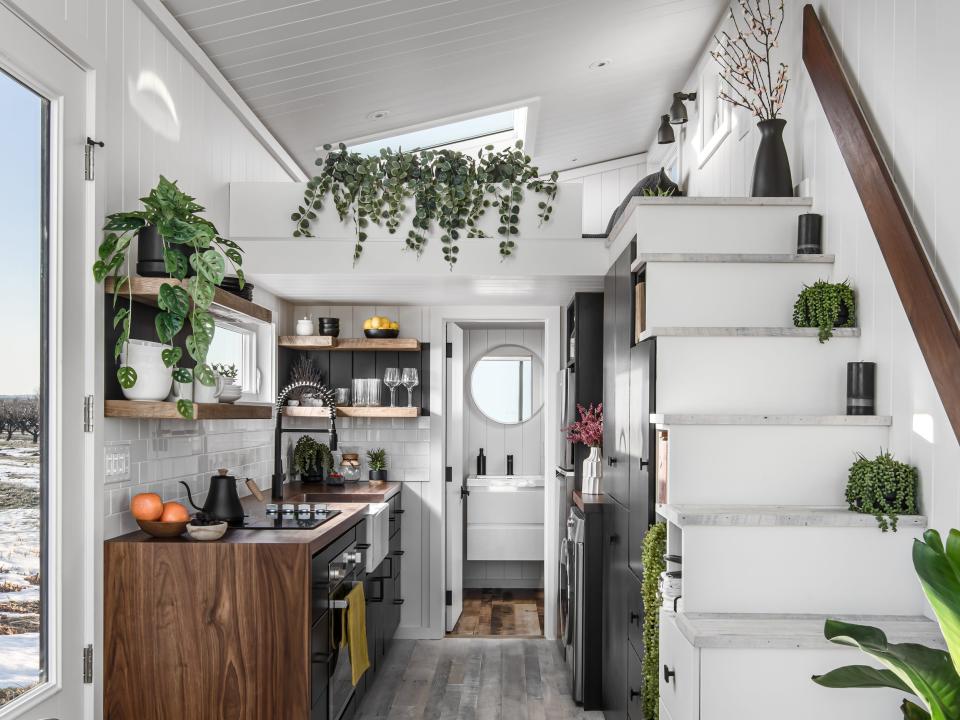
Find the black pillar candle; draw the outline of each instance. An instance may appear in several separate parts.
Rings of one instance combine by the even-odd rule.
[[[822,251],[822,215],[811,213],[806,213],[799,216],[797,254],[820,254]]]
[[[876,362],[848,362],[847,367],[847,415],[876,415],[875,403],[876,381]]]

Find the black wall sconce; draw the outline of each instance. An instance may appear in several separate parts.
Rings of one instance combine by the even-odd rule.
[[[670,115],[665,114],[661,118],[661,123],[658,132],[658,144],[670,144],[676,142],[675,134],[670,122]]]
[[[670,123],[680,125],[684,124],[688,122],[688,114],[684,102],[697,100],[697,92],[686,93],[682,92],[675,92],[673,95],[673,101],[670,108]]]

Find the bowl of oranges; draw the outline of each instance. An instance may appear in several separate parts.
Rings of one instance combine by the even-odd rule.
[[[366,337],[373,339],[396,338],[399,334],[399,323],[384,316],[374,316],[365,320],[363,324],[363,330]]]
[[[161,497],[155,493],[139,493],[131,499],[130,510],[142,530],[153,537],[164,538],[176,537],[184,533],[190,518],[189,512],[185,506],[178,502],[173,501],[163,502]]]

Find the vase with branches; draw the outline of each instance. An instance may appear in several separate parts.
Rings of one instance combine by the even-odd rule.
[[[578,403],[577,408],[580,419],[572,423],[566,428],[567,438],[570,442],[583,444],[590,448],[590,452],[587,458],[583,461],[582,492],[589,494],[599,494],[602,475],[602,465],[601,450],[603,439],[603,407],[602,402],[595,407],[592,402],[587,409]]]
[[[757,197],[793,196],[793,186],[788,157],[783,140],[783,132],[786,122],[781,116],[789,83],[788,65],[774,60],[774,51],[778,48],[785,17],[783,0],[776,4],[768,0],[738,0],[739,13],[731,6],[729,16],[732,27],[715,35],[716,49],[710,53],[721,69],[719,100],[749,111],[757,120],[761,137],[754,169],[752,195]]]

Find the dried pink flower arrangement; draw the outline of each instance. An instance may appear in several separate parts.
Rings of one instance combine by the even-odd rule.
[[[777,47],[784,20],[784,4],[781,0],[777,9],[773,9],[770,0],[739,0],[742,17],[738,20],[732,6],[729,14],[734,26],[733,34],[724,31],[716,38],[718,49],[709,53],[722,68],[720,75],[722,86],[719,98],[733,105],[747,109],[760,120],[776,119],[782,109],[789,81],[787,75],[788,66],[781,62],[775,75],[772,69],[771,50]]]
[[[590,447],[601,447],[603,439],[603,419],[602,402],[595,407],[591,402],[589,408],[585,408],[578,402],[577,409],[581,420],[571,423],[567,428],[567,439],[572,442],[581,443]]]

